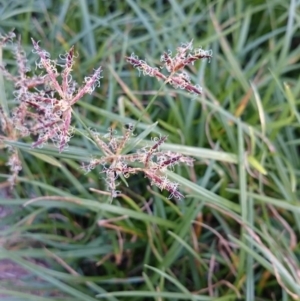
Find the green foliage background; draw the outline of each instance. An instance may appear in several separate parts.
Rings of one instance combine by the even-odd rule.
[[[152,0],[146,1],[48,0],[44,1],[0,0],[0,28],[2,33],[15,29],[33,65],[36,58],[32,53],[31,36],[55,58],[75,44],[78,57],[73,75],[79,82],[101,64],[104,70],[100,88],[91,96],[83,98],[75,107],[78,118],[72,121],[77,130],[68,150],[60,154],[50,144],[41,149],[32,149],[28,141],[15,142],[23,161],[23,170],[14,191],[10,194],[5,183],[7,178],[6,153],[0,152],[1,187],[0,204],[6,212],[1,219],[1,258],[12,262],[28,272],[21,272],[21,280],[0,278],[0,293],[7,296],[5,300],[211,300],[288,300],[300,298],[299,230],[300,226],[299,179],[300,172],[299,149],[299,114],[300,2],[276,0],[237,1]],[[166,194],[155,189],[141,176],[137,175],[119,186],[123,196],[113,200],[90,189],[106,189],[98,169],[86,175],[80,168],[81,163],[99,154],[86,136],[82,123],[104,134],[112,126],[120,133],[127,122],[134,123],[141,117],[135,131],[140,145],[159,135],[168,135],[168,141],[163,148],[195,157],[195,168],[176,168],[168,177],[178,182],[186,198],[180,201],[168,200]],[[140,76],[123,58],[133,52],[153,66],[158,66],[161,53],[169,49],[174,52],[179,44],[191,41],[197,46],[214,50],[211,62],[199,62],[189,69],[192,80],[204,87],[204,97],[197,97],[164,85],[153,78]],[[12,87],[1,79],[0,99],[13,106]],[[14,59],[5,52],[1,58],[9,67],[14,68]],[[140,107],[145,108],[155,96],[154,103],[142,117]]]

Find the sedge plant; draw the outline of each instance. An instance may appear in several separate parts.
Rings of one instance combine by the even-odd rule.
[[[1,37],[1,48],[8,44],[12,47],[18,71],[17,75],[12,74],[5,66],[1,66],[4,77],[14,83],[14,107],[10,112],[0,111],[2,133],[1,138],[2,146],[7,148],[10,154],[7,164],[11,171],[10,183],[13,186],[22,167],[17,148],[8,145],[4,141],[15,141],[28,137],[33,140],[32,147],[41,147],[50,140],[57,147],[59,152],[65,151],[74,131],[71,125],[72,119],[72,107],[87,94],[91,94],[100,84],[102,67],[97,67],[91,75],[85,77],[83,82],[80,86],[72,77],[72,72],[76,57],[74,46],[68,51],[57,59],[52,59],[49,53],[41,47],[39,42],[32,39],[33,52],[37,57],[35,72],[31,71],[25,52],[22,48],[20,40],[14,42],[15,34],[11,32]],[[171,181],[166,174],[166,170],[177,164],[184,164],[190,167],[193,163],[193,159],[176,152],[160,150],[160,146],[167,140],[166,136],[158,137],[153,145],[135,149],[133,153],[127,154],[122,153],[130,141],[134,126],[130,124],[127,128],[124,135],[120,137],[115,137],[112,130],[102,138],[97,132],[90,131],[92,139],[101,151],[101,156],[92,159],[89,164],[84,165],[85,170],[89,171],[100,165],[102,169],[101,173],[105,173],[105,180],[112,197],[118,197],[117,180],[121,177],[127,178],[131,175],[141,173],[150,180],[151,184],[170,193],[170,198],[174,197],[178,199],[184,198],[178,189],[178,183]],[[179,46],[174,57],[170,51],[162,53],[161,60],[169,75],[164,75],[157,67],[153,68],[133,54],[125,59],[145,75],[153,76],[170,84],[174,87],[182,89],[195,94],[202,94],[201,87],[191,84],[188,74],[184,69],[187,65],[191,64],[200,59],[211,59],[212,55],[211,51],[205,51],[200,48],[193,50],[191,42]]]

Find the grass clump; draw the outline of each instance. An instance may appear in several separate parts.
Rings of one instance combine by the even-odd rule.
[[[3,38],[0,56],[1,148],[8,151],[0,153],[1,182],[0,198],[1,212],[0,293],[8,300],[250,300],[299,300],[299,178],[298,133],[299,65],[297,1],[219,1],[211,3],[182,1],[128,1],[112,5],[108,2],[90,1],[56,1],[43,5],[38,1],[24,4],[18,1],[3,4],[2,35],[13,27],[22,40],[13,45],[11,33]],[[8,279],[4,269],[8,264],[18,272],[14,279]],[[177,48],[176,54],[165,50]]]

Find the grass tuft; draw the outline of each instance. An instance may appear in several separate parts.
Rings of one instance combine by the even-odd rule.
[[[83,1],[0,1],[1,18],[0,69],[0,250],[0,300],[204,300],[300,300],[300,269],[298,240],[300,231],[299,181],[300,173],[299,146],[299,57],[299,1],[194,1]]]

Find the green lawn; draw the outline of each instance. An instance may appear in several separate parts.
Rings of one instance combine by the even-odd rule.
[[[251,301],[300,300],[300,194],[300,162],[299,155],[300,133],[300,80],[300,0],[221,0],[217,1],[191,0],[130,0],[120,1],[88,0],[0,0],[0,117],[0,300],[88,300],[108,300],[112,301],[135,300]],[[174,62],[189,59],[194,61],[180,67]],[[3,41],[14,30],[16,39]],[[207,58],[194,57],[204,53]]]

